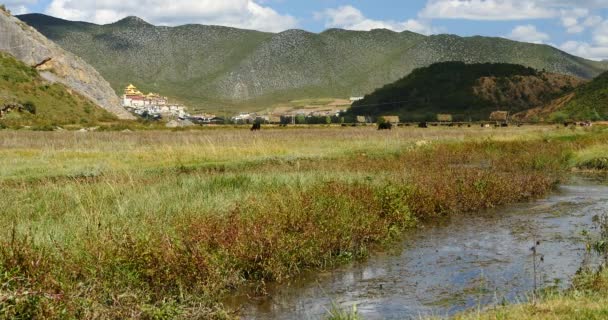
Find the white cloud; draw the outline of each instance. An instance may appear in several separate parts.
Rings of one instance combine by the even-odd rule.
[[[556,11],[552,8],[540,5],[537,1],[517,0],[429,0],[421,13],[422,17],[430,18],[453,19],[484,20],[520,20],[529,19],[550,18],[556,16]]]
[[[155,24],[164,25],[175,25],[193,23],[220,25],[266,31],[283,31],[297,26],[297,20],[289,15],[282,15],[271,8],[260,4],[257,0],[175,0],[169,1],[155,0],[126,1],[122,0],[52,0],[45,12],[56,17],[72,20],[80,20],[103,24],[110,23],[125,17],[134,15]]]
[[[595,60],[602,60],[608,58],[608,21],[598,22],[594,20],[595,26],[592,35],[592,42],[580,41],[567,41],[560,46],[560,49],[575,55]]]
[[[584,31],[586,27],[584,23],[585,21],[584,19],[588,17],[589,13],[589,9],[579,8],[568,10],[561,10],[561,20],[562,24],[566,29],[568,33],[573,34],[580,33]]]
[[[608,46],[592,45],[586,42],[572,41],[568,41],[560,46],[560,49],[574,55],[594,60],[603,60],[608,58]]]
[[[509,35],[506,36],[507,38],[515,40],[524,42],[537,43],[544,43],[550,39],[549,35],[540,31],[533,25],[522,25],[514,28]]]
[[[579,16],[567,17],[568,21],[565,23],[572,24],[571,18],[581,18],[580,13],[583,12],[585,16],[593,9],[608,8],[608,0],[428,0],[426,5],[420,15],[427,18],[452,19],[485,20],[500,20],[504,21],[513,20],[540,19],[555,18],[560,17],[564,9]]]
[[[331,8],[315,14],[316,20],[325,20],[325,27],[330,28],[340,28],[352,30],[368,31],[374,29],[387,29],[399,32],[406,30],[423,34],[430,34],[436,32],[429,24],[421,20],[411,19],[401,22],[389,20],[376,20],[365,17],[359,9],[351,6],[344,6],[336,8]]]

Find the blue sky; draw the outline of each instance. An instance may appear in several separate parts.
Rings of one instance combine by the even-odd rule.
[[[449,33],[465,36],[478,35],[503,37],[521,41],[549,44],[574,54],[592,59],[608,59],[608,0],[174,0],[170,1],[158,0],[2,0],[14,13],[39,12],[67,19],[88,21],[98,23],[109,23],[129,15],[136,15],[152,23],[160,25],[176,25],[188,23],[214,24],[276,32],[296,28],[319,32],[332,27],[356,30],[368,30],[376,28],[385,28],[397,31],[408,30],[425,34]]]

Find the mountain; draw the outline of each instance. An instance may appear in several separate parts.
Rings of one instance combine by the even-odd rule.
[[[195,107],[209,109],[227,107],[253,108],[296,99],[313,98],[341,98],[364,95],[385,84],[394,82],[418,68],[445,61],[461,61],[469,63],[498,62],[519,64],[555,73],[591,78],[608,69],[606,64],[576,57],[548,46],[516,42],[500,38],[472,37],[465,38],[452,35],[425,36],[407,31],[399,33],[386,30],[375,30],[367,32],[333,29],[317,34],[299,30],[290,30],[276,34],[217,26],[189,25],[175,27],[155,26],[133,16],[107,25],[67,21],[39,14],[29,14],[18,17],[67,50],[81,57],[95,67],[109,81],[116,92],[120,92],[130,82],[145,91],[155,91]]]
[[[532,120],[562,122],[568,120],[585,121],[589,120],[593,121],[604,120],[608,120],[608,72],[605,72],[586,84],[577,88],[577,89],[570,93],[552,101],[548,104],[517,115],[517,117],[527,120]]]
[[[40,127],[70,124],[93,125],[99,121],[113,121],[117,118],[107,111],[97,106],[88,99],[59,83],[51,83],[42,78],[37,70],[25,64],[6,53],[0,52],[0,111],[8,107],[21,107],[23,110],[14,110],[5,114],[0,113],[0,127],[19,127],[26,125]]]
[[[95,69],[73,54],[68,52],[46,38],[41,34],[18,19],[10,15],[7,11],[0,9],[0,51],[8,53],[28,66],[33,67],[39,72],[39,76],[52,83],[60,83],[72,90],[89,99],[99,106],[123,119],[132,119],[133,117],[121,107],[120,100],[114,91]]]
[[[544,105],[553,99],[563,95],[582,85],[585,81],[577,77],[538,71],[532,68],[511,64],[466,64],[462,62],[443,62],[414,70],[411,74],[368,95],[362,100],[355,102],[349,112],[350,117],[361,115],[368,116],[399,115],[403,121],[424,121],[435,120],[438,113],[452,114],[456,120],[486,120],[491,112],[501,110],[513,113]]]

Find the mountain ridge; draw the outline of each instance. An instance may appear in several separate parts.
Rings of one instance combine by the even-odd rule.
[[[91,64],[109,81],[116,92],[121,92],[125,85],[132,82],[145,91],[159,92],[197,108],[208,109],[227,107],[254,108],[305,98],[361,96],[401,78],[417,68],[428,66],[436,62],[459,61],[470,63],[502,62],[526,65],[536,69],[588,78],[594,77],[608,68],[607,64],[583,59],[548,46],[523,43],[501,38],[463,37],[452,35],[439,35],[427,36],[406,31],[400,33],[384,29],[368,31],[353,31],[333,28],[317,33],[296,29],[275,33],[246,30],[228,27],[191,24],[172,27],[152,25],[136,17],[126,18],[112,24],[102,25],[64,20],[38,14],[18,16],[67,50],[72,52]]]

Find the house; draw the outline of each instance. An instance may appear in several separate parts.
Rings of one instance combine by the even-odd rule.
[[[496,111],[491,113],[489,119],[490,121],[501,122],[505,123],[508,122],[509,112],[507,111]]]
[[[365,97],[360,97],[361,96],[357,97],[350,97],[350,99],[349,99],[351,103],[352,103],[363,100],[364,98]]]
[[[250,124],[254,122],[257,117],[258,116],[254,113],[239,113],[238,115],[231,118],[232,123],[243,124]]]
[[[400,123],[400,119],[399,116],[382,116],[386,122],[393,124],[397,124]]]
[[[437,114],[437,121],[442,122],[452,122],[453,120],[453,116],[450,114]]]
[[[357,116],[356,118],[356,122],[359,123],[368,123],[370,122],[368,118],[364,116]]]
[[[274,124],[279,124],[283,121],[281,121],[281,116],[275,115],[270,115],[269,118],[269,123]]]

